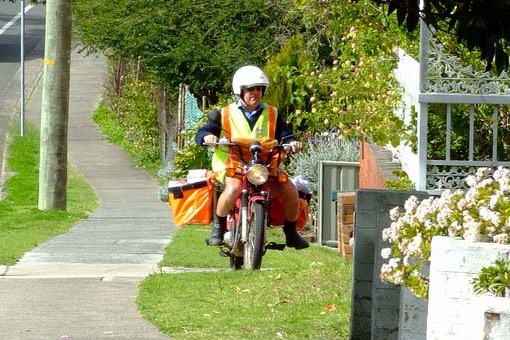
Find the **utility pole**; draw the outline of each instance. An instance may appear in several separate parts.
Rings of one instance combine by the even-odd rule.
[[[20,135],[24,136],[25,129],[24,125],[25,125],[25,81],[25,53],[24,49],[25,45],[25,1],[21,0],[21,21],[20,26],[21,24],[20,54],[20,63],[21,77],[20,100]]]
[[[45,48],[43,82],[40,141],[39,192],[39,198],[38,209],[43,210],[67,210],[67,143],[69,104],[70,65],[71,47],[71,35],[72,25],[71,0],[47,0],[46,5]]]

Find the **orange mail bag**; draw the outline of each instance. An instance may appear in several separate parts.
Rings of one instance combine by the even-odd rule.
[[[169,198],[169,202],[172,210],[174,222],[177,226],[183,226],[189,224],[209,224],[212,220],[212,215],[213,185],[209,178],[193,183],[186,183],[176,186],[168,187]]]
[[[271,201],[269,214],[270,216],[270,225],[275,226],[282,226],[285,220],[284,211],[284,205],[283,198],[279,197],[273,197]],[[299,231],[303,230],[306,225],[308,221],[309,206],[307,200],[303,198],[300,191],[298,217],[296,225],[296,230]]]

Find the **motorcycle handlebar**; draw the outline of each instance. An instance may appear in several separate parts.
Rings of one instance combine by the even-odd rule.
[[[211,146],[215,147],[222,146],[233,146],[237,145],[237,144],[226,139],[220,139],[216,142],[210,143],[205,142],[204,141],[202,145],[207,146]]]
[[[201,145],[208,146],[216,147],[223,146],[235,146],[240,145],[236,143],[226,139],[221,139],[216,142],[212,143],[207,143],[205,142]],[[287,153],[292,153],[292,145],[289,143],[284,143],[282,144],[277,145]]]

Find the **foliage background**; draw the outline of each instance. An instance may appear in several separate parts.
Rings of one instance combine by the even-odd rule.
[[[264,68],[271,81],[265,100],[276,106],[292,126],[299,138],[306,139],[327,130],[354,141],[367,140],[383,144],[390,142],[395,144],[409,134],[392,111],[400,96],[390,73],[397,61],[392,50],[398,46],[412,51],[417,49],[417,37],[399,28],[395,19],[386,15],[384,9],[369,1],[312,2],[308,1],[255,1],[248,6],[242,3],[226,0],[204,2],[184,1],[121,0],[114,2],[84,0],[74,3],[75,30],[85,50],[103,52],[113,63],[137,65],[109,75],[117,86],[110,90],[105,107],[126,133],[125,144],[146,142],[153,154],[144,156],[151,162],[160,164],[161,169],[168,167],[169,160],[157,152],[153,144],[159,135],[175,129],[176,88],[181,83],[187,83],[197,97],[207,96],[211,105],[221,105],[230,100],[230,79],[236,68],[246,63],[256,64]],[[151,99],[149,83],[160,84],[168,93],[165,103],[159,103],[155,92]],[[186,161],[184,156],[175,167],[176,173],[182,173],[189,163],[204,163],[203,159]],[[175,118],[165,126],[161,126],[163,111]],[[195,150],[186,150],[178,154],[206,157]],[[134,88],[144,93],[135,96]],[[331,160],[339,160],[333,154]],[[154,126],[159,123],[159,132]]]
[[[171,1],[149,0],[128,0],[108,1],[80,0],[73,3],[76,33],[87,50],[91,51],[98,50],[112,57],[128,58],[133,56],[141,61],[154,82],[163,82],[169,91],[176,91],[180,83],[185,83],[191,86],[193,93],[207,95],[215,102],[220,93],[228,93],[230,88],[228,80],[236,68],[247,63],[264,65],[269,55],[279,50],[285,28],[281,21],[292,2],[288,0],[253,0],[248,7],[244,2],[229,0],[202,1],[198,0],[175,0]]]
[[[353,142],[368,141],[383,146],[402,142],[416,143],[415,122],[407,127],[392,111],[400,103],[400,91],[391,73],[398,61],[394,49],[401,48],[417,59],[419,43],[417,33],[399,25],[406,21],[401,17],[388,14],[387,1],[358,1],[254,0],[249,6],[232,0],[198,1],[119,0],[115,2],[84,0],[73,2],[75,32],[85,50],[103,52],[113,63],[137,65],[110,75],[117,87],[108,94],[114,98],[106,103],[115,120],[131,117],[131,122],[119,122],[122,126],[130,125],[125,143],[146,143],[154,153],[143,157],[163,168],[174,159],[165,159],[171,152],[157,152],[154,143],[173,138],[176,128],[177,86],[182,83],[188,84],[197,97],[206,96],[210,105],[222,105],[231,99],[231,77],[237,67],[250,63],[263,67],[272,82],[264,100],[278,107],[298,136],[303,139],[330,130]],[[436,33],[448,50],[462,56],[462,63],[483,69],[483,53],[462,45],[463,39],[443,29]],[[445,124],[442,110],[430,108],[429,158],[441,158],[444,154],[445,139],[442,130]],[[461,156],[466,148],[465,125],[468,110],[459,106],[452,130],[453,141],[452,154]],[[476,152],[482,155],[491,155],[491,146],[482,137],[491,133],[491,118],[484,108],[478,108],[477,115],[483,118]],[[509,153],[507,109],[502,107],[499,119],[504,124],[497,135],[501,136],[498,153],[504,155]],[[208,154],[187,150],[180,154],[202,158],[186,161],[186,156],[179,160],[176,171],[181,174],[189,163],[204,164]],[[128,90],[139,87],[144,89],[144,95],[136,95]],[[164,100],[155,92],[155,87],[166,90]],[[146,84],[137,86],[129,79]]]

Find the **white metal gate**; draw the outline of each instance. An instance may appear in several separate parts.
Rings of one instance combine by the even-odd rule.
[[[477,167],[510,166],[510,161],[502,158],[498,153],[498,130],[501,126],[498,120],[501,110],[507,113],[510,102],[510,77],[504,72],[498,77],[492,77],[487,73],[474,72],[470,67],[462,67],[457,58],[447,54],[442,45],[435,40],[426,26],[422,22],[420,30],[420,64],[401,51],[399,66],[395,74],[404,90],[400,117],[407,123],[415,116],[417,120],[417,131],[418,143],[416,152],[401,144],[394,152],[418,190],[436,193],[448,188],[463,188],[465,176],[475,172]],[[428,159],[427,149],[430,145],[429,111],[433,105],[444,110],[444,127],[442,131],[446,146],[443,159]],[[469,121],[466,139],[466,151],[464,157],[456,158],[451,152],[453,142],[452,137],[452,128],[454,111],[464,110]],[[491,127],[488,136],[480,136],[477,128],[480,124],[479,117],[474,113],[482,107],[492,112]],[[491,139],[492,151],[490,155],[477,154],[475,140],[486,137]]]

